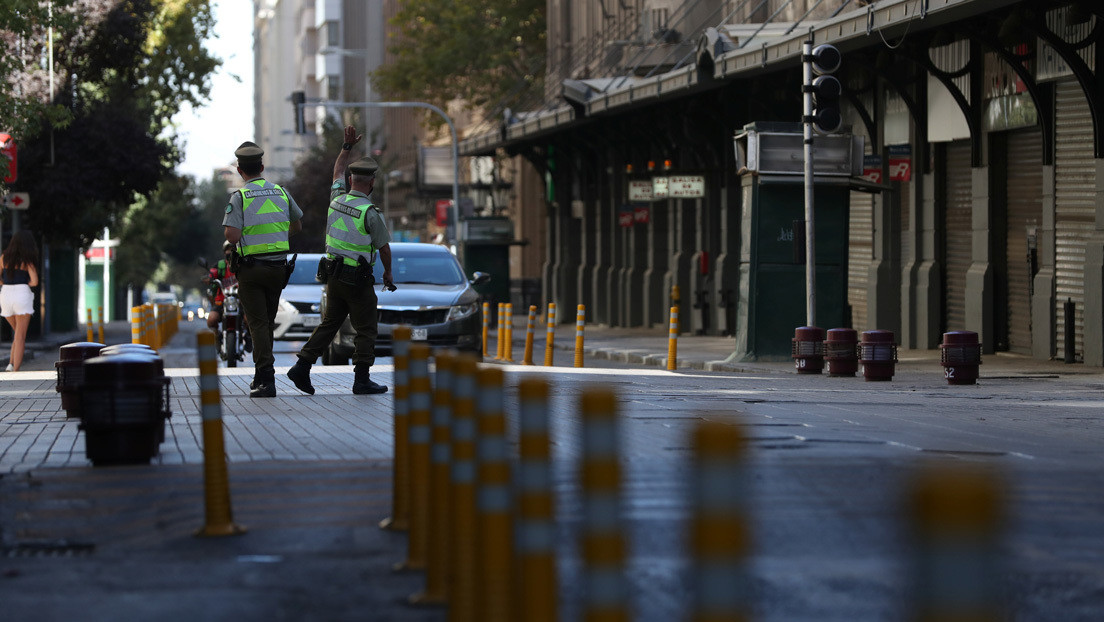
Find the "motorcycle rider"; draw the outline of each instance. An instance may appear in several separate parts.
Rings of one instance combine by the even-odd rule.
[[[203,281],[208,284],[208,298],[210,302],[210,310],[207,317],[207,326],[214,332],[220,344],[222,339],[220,324],[222,316],[224,296],[222,291],[215,282],[216,278],[225,288],[237,282],[237,278],[230,266],[234,246],[228,241],[224,241],[222,249],[224,256],[214,267],[210,268]],[[244,331],[243,347],[247,353],[252,351],[252,342],[248,331]]]
[[[223,296],[221,291],[213,280],[218,279],[225,287],[237,280],[234,274],[230,269],[230,258],[233,245],[227,241],[223,243],[223,249],[224,259],[218,261],[216,265],[209,269],[208,275],[204,278],[204,282],[208,283],[208,297],[211,303],[211,309],[207,317],[207,324],[209,328],[217,332],[222,313]]]

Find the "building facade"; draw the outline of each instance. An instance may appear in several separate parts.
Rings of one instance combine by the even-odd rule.
[[[859,330],[890,329],[904,348],[937,348],[945,331],[976,331],[986,353],[1003,351],[1104,365],[1104,113],[1104,79],[1101,75],[1104,7],[1092,0],[884,0],[861,2],[803,0],[583,3],[548,1],[548,88],[543,106],[517,113],[494,131],[465,139],[461,151],[470,156],[504,152],[526,158],[542,187],[524,200],[524,217],[544,220],[547,250],[542,269],[543,299],[564,308],[586,303],[589,321],[616,326],[665,326],[667,307],[678,304],[684,331],[735,335],[749,330],[748,302],[755,302],[754,284],[768,278],[748,255],[756,245],[757,200],[754,188],[767,181],[746,168],[738,147],[748,124],[801,123],[802,43],[832,44],[842,52],[843,109],[851,134],[863,138],[862,171],[848,182],[843,223],[836,235],[846,238],[841,322]],[[630,192],[644,183],[677,176],[702,180],[694,197],[641,197]],[[779,307],[804,306],[804,289],[773,294]]]

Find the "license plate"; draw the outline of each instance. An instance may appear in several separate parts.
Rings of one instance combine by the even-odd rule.
[[[320,316],[302,316],[302,322],[304,326],[309,327],[317,326],[320,324],[321,320]]]
[[[423,328],[413,328],[412,331],[412,337],[411,337],[413,341],[425,341],[428,337],[428,333],[427,329]]]

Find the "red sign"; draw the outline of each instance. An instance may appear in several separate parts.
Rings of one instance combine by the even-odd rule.
[[[645,206],[635,206],[633,212],[633,222],[643,224],[649,223],[650,213],[649,208]]]
[[[7,159],[7,165],[3,180],[4,183],[14,183],[17,179],[17,150],[15,142],[10,135],[6,134],[0,133],[0,154]],[[0,168],[4,163],[0,161]]]
[[[446,199],[436,200],[436,224],[439,226],[447,226],[449,219],[449,210],[453,201]]]
[[[624,227],[631,227],[633,223],[634,215],[632,211],[627,210],[619,211],[619,217],[618,222],[619,226]]]

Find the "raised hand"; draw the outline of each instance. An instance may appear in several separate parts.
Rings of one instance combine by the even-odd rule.
[[[358,135],[354,126],[350,125],[344,128],[344,143],[348,144],[353,145],[357,144],[361,139],[363,135]]]

